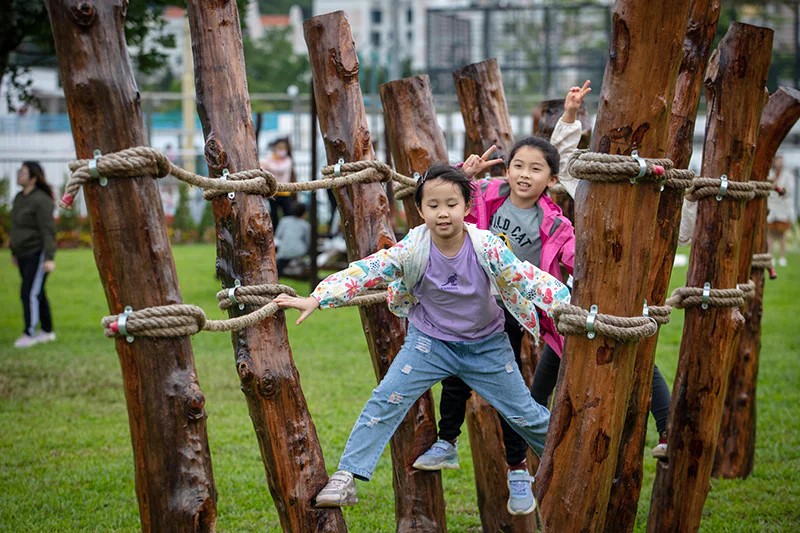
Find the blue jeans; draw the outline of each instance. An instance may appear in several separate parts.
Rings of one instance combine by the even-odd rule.
[[[409,324],[409,330],[402,348],[363,409],[350,435],[338,468],[350,472],[360,479],[369,480],[384,448],[414,402],[434,384],[451,375],[459,377],[490,404],[539,455],[543,451],[550,416],[549,411],[534,401],[521,375],[506,333],[500,332],[476,341],[441,341],[424,334]]]

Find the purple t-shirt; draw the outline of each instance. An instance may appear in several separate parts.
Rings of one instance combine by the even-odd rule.
[[[444,256],[432,242],[428,263],[422,278],[412,290],[418,301],[409,312],[409,321],[422,332],[439,340],[450,341],[476,340],[504,330],[504,314],[491,293],[491,285],[487,275],[479,263],[470,238],[465,238],[464,243],[457,255],[451,258]]]

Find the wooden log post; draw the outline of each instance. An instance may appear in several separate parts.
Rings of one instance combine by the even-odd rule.
[[[191,344],[188,337],[164,338],[138,338],[130,344],[121,336],[116,342],[128,412],[134,462],[135,485],[142,531],[215,531],[217,513],[216,496],[207,436],[205,401],[198,382]],[[77,157],[92,159],[95,148],[107,153],[147,143],[139,97],[124,39],[125,1],[72,3],[64,0],[47,0],[47,4]],[[160,197],[151,175],[133,179],[111,179],[105,188],[93,181],[83,188],[91,224],[94,256],[111,314],[119,314],[127,304],[136,309],[182,302]]]
[[[760,268],[751,269],[752,254],[767,253],[766,232],[767,198],[755,198],[746,204],[743,226],[750,230],[743,232],[739,257],[739,282],[743,283],[751,279],[755,285],[754,297],[744,305],[745,327],[740,337],[731,369],[712,476],[726,478],[745,478],[752,472],[754,463],[756,423],[756,390],[760,350],[761,319],[763,310],[764,270]],[[750,180],[761,182],[768,181],[770,167],[780,145],[800,116],[800,92],[790,88],[780,87],[769,99],[761,114],[759,133]]]
[[[448,158],[445,137],[437,121],[428,75],[421,75],[386,83],[379,86],[388,141],[387,150],[390,150],[397,172],[411,177],[415,171],[423,174],[430,165],[436,162],[447,162]],[[423,220],[415,204],[413,195],[404,197],[403,202],[409,229],[422,224]]]
[[[502,428],[495,410],[483,398],[473,393],[467,405],[467,425],[469,430],[470,446],[473,461],[479,510],[484,531],[532,531],[536,525],[533,516],[511,516],[507,510],[508,491],[507,475]],[[493,144],[498,147],[493,157],[506,157],[514,142],[509,113],[507,107],[500,68],[495,58],[481,62],[467,65],[452,71],[467,136],[464,155],[474,153],[481,154]],[[529,468],[535,470],[538,460],[533,453],[528,453],[533,463]],[[521,368],[524,374],[532,375],[532,369]],[[504,166],[498,165],[493,170],[495,175]]]
[[[533,111],[533,135],[542,137],[549,140],[556,126],[564,111],[564,99],[555,99],[542,101]],[[550,196],[561,209],[563,213],[570,221],[574,221],[575,211],[575,204],[573,199],[563,186],[558,185],[549,189]],[[580,149],[588,148],[591,138],[591,119],[583,101],[576,117],[581,124],[582,132],[578,147]]]
[[[316,509],[312,500],[327,482],[327,476],[320,444],[300,384],[288,342],[284,313],[278,313],[272,318],[232,335],[235,363],[259,445],[270,492],[277,508],[282,527],[285,531],[344,531],[346,526],[340,509]],[[191,0],[187,2],[195,70],[198,110],[206,139],[205,154],[210,171],[218,177],[225,168],[231,172],[259,168],[245,70],[241,30],[236,2],[209,2]],[[217,274],[224,287],[233,287],[236,279],[243,285],[278,284],[273,238],[273,229],[266,198],[237,192],[232,200],[225,194],[215,198],[212,204],[217,230]],[[234,305],[230,312],[231,316],[242,314]]]
[[[341,157],[347,162],[374,159],[358,77],[359,65],[349,24],[343,11],[308,18],[304,24],[305,37],[309,50],[319,121],[329,163],[333,164]],[[437,438],[432,397],[429,391],[415,403],[391,440],[397,531],[446,531],[445,508],[440,473],[415,470],[411,464]],[[335,190],[350,259],[354,260],[368,255],[379,249],[391,247],[395,243],[386,195],[381,184],[353,184]],[[359,308],[376,376],[382,379],[402,344],[405,334],[405,322],[391,313],[385,304]]]
[[[635,378],[628,405],[616,472],[609,501],[605,527],[606,531],[632,531],[635,523],[642,480],[643,453],[652,394],[652,380],[647,377],[653,374],[658,333],[640,341],[634,365]],[[679,69],[671,114],[666,156],[672,160],[675,168],[683,169],[688,167],[692,152],[692,143],[697,111],[705,68],[709,58],[720,12],[719,0],[693,0],[684,40],[684,56]],[[653,239],[646,300],[651,305],[663,305],[666,298],[676,253],[684,189],[665,188],[661,194]]]
[[[696,531],[700,524],[703,506],[709,489],[709,482],[735,342],[744,324],[739,308],[712,308],[704,309],[700,307],[687,307],[669,420],[668,467],[658,469],[652,499],[647,531]],[[733,22],[710,59],[705,82],[709,113],[703,155],[702,175],[712,177],[727,175],[732,182],[748,181],[753,161],[760,114],[765,101],[765,84],[772,46],[772,30]],[[687,277],[687,287],[703,287],[707,281],[714,289],[735,288],[738,280],[738,258],[743,225],[743,202],[711,196],[698,200],[698,214]]]
[[[651,380],[651,376],[633,376],[637,342],[622,343],[600,336],[592,340],[584,336],[567,336],[544,457],[540,466],[538,491],[545,531],[599,531],[603,529],[633,379]],[[602,153],[629,154],[636,148],[643,157],[660,158],[665,155],[670,113],[688,14],[689,0],[659,4],[618,0],[613,10],[613,30],[591,149]],[[656,224],[660,188],[654,184],[625,185],[589,182],[579,184],[576,196],[576,244],[573,304],[585,309],[598,304],[600,313],[626,317],[641,315],[646,292],[653,234],[644,230]]]

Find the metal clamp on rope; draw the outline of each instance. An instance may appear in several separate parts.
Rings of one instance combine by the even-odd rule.
[[[711,286],[710,282],[705,282],[703,288],[701,308],[705,310],[709,307],[710,296]]]
[[[234,280],[234,287],[228,289],[228,297],[230,301],[233,305],[238,305],[239,310],[243,310],[245,306],[237,300],[235,296],[235,292],[236,288],[240,287],[241,283],[239,279]]]
[[[119,334],[125,337],[127,342],[132,344],[134,341],[134,337],[128,333],[127,328],[127,321],[128,317],[133,311],[132,306],[126,306],[123,312],[119,315],[117,320],[118,330]]]
[[[721,201],[727,192],[728,186],[728,178],[726,174],[723,174],[720,178],[720,188],[718,193],[716,196],[716,201]]]
[[[589,313],[586,320],[587,339],[594,339],[596,335],[594,327],[595,322],[598,311],[598,306],[593,304],[590,308]]]
[[[412,177],[413,177],[414,180],[418,182],[420,178],[421,177],[419,172],[414,172]]]
[[[647,169],[647,165],[645,160],[639,156],[638,150],[633,150],[631,156],[633,158],[639,163],[640,168],[638,174],[634,177],[629,180],[631,184],[636,184],[637,180],[643,177],[646,173]]]
[[[229,170],[226,168],[222,170],[222,174],[220,178],[221,180],[226,181],[227,181],[227,177],[229,174]],[[235,191],[231,191],[227,193],[228,198],[232,201],[235,197]]]
[[[646,298],[644,301],[644,302],[642,315],[645,317],[649,317],[649,309]]]
[[[100,174],[97,168],[98,159],[102,155],[100,149],[95,149],[93,152],[94,159],[88,161],[88,170],[91,176],[98,180],[100,185],[104,187],[108,185],[108,179]]]
[[[341,168],[342,166],[345,162],[343,158],[339,158],[337,162],[334,166],[334,176],[336,177],[340,177],[341,175]]]

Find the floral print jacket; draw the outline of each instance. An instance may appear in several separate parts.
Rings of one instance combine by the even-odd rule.
[[[430,231],[424,224],[409,231],[405,238],[388,249],[381,250],[363,259],[351,263],[347,269],[330,275],[320,283],[311,295],[320,302],[320,308],[328,308],[342,305],[363,291],[384,282],[388,282],[387,302],[390,310],[397,316],[407,317],[411,307],[417,303],[412,291],[421,278],[428,263],[431,243]],[[478,229],[475,225],[464,223],[480,264],[508,310],[538,341],[539,325],[535,306],[540,307],[549,317],[557,306],[569,303],[570,295],[568,288],[553,276],[529,263],[518,259],[503,242],[489,231]]]

